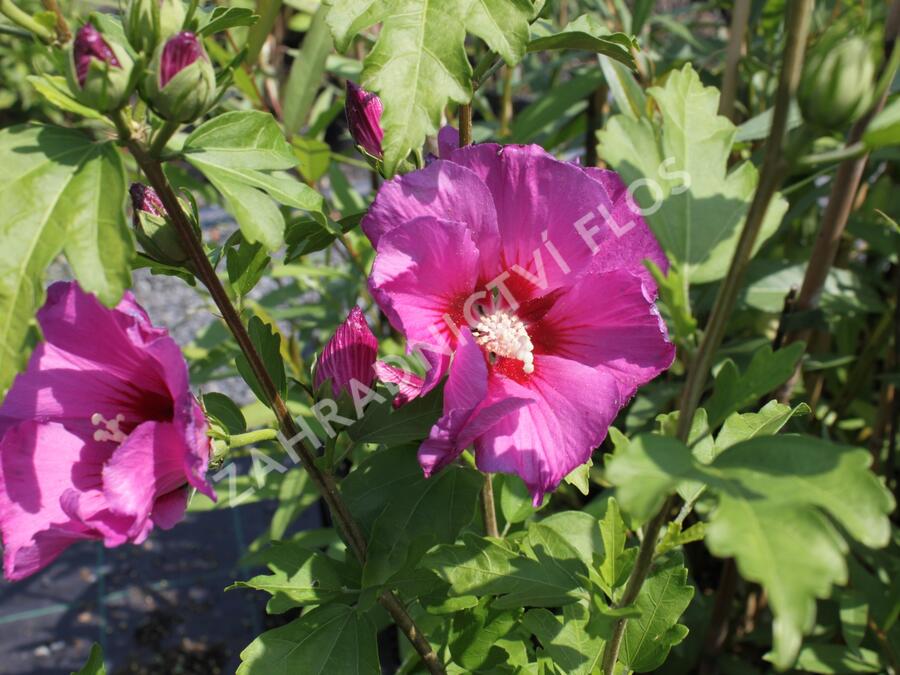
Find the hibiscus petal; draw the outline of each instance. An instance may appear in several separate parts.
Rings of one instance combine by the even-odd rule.
[[[127,330],[137,322],[144,322],[146,313],[135,312],[133,300],[125,299],[125,306],[142,317],[113,310],[103,306],[93,295],[86,293],[74,282],[57,282],[47,289],[47,301],[36,314],[46,341],[60,350],[67,352],[81,363],[92,363],[125,381],[140,380],[142,389],[150,389],[163,393],[166,388],[150,357],[142,350],[143,344],[136,344]]]
[[[622,405],[615,381],[609,374],[567,359],[540,354],[535,356],[535,371],[521,384],[501,375],[491,376],[488,400],[531,397],[537,400],[508,415],[494,425],[475,442],[476,462],[481,471],[519,474],[532,493],[535,505],[540,505],[544,493],[553,490],[566,475],[589,459],[593,450],[604,440],[609,426]]]
[[[151,517],[154,525],[166,530],[170,529],[180,522],[183,518],[187,507],[189,492],[186,487],[174,491],[161,497],[155,502]]]
[[[457,332],[465,325],[464,304],[474,291],[478,280],[479,252],[466,225],[430,217],[422,217],[396,227],[382,237],[370,280],[372,292],[393,325],[405,335],[410,343],[424,343],[438,348],[455,345]]]
[[[176,425],[169,423],[146,422],[135,429],[123,444],[119,446],[103,469],[103,494],[110,509],[115,513],[130,516],[135,519],[135,532],[145,527],[152,513],[156,500],[182,487],[186,482],[184,459],[190,450]]]
[[[589,269],[600,271],[625,268],[639,271],[651,290],[655,284],[641,262],[648,258],[667,269],[666,259],[644,219],[630,209],[624,184],[614,172],[582,167],[558,160],[538,146],[501,146],[493,144],[481,144],[448,152],[447,159],[470,169],[482,179],[492,194],[498,218],[502,255],[494,269],[493,274],[511,273],[507,284],[519,303],[573,282],[574,278]]]
[[[585,224],[585,228],[601,227],[597,236],[591,235],[597,246],[591,265],[592,270],[601,272],[616,269],[629,269],[638,273],[647,286],[650,297],[656,298],[656,283],[643,263],[644,259],[652,261],[666,274],[670,263],[636,204],[628,195],[627,187],[617,172],[611,170],[585,166],[584,171],[598,183],[607,195],[605,208],[616,227],[602,226],[602,218]]]
[[[479,144],[454,151],[448,155],[448,160],[469,168],[482,179],[491,192],[498,217],[498,226],[501,238],[501,253],[493,274],[510,273],[513,293],[519,303],[565,284],[568,279],[586,269],[592,257],[592,250],[575,229],[575,223],[592,212],[596,205],[607,198],[603,189],[579,167],[556,159],[537,146],[501,146],[493,144]],[[545,244],[545,236],[563,261],[562,268]]]
[[[376,249],[380,248],[381,237],[395,228],[417,218],[425,216],[463,223],[472,230],[473,239],[482,249],[490,245],[496,246],[497,228],[497,217],[491,195],[482,181],[470,171],[456,164],[437,160],[424,169],[396,177],[383,185],[369,211],[362,221],[361,227]]]
[[[383,361],[379,361],[373,366],[377,378],[383,382],[394,385],[398,391],[393,402],[393,408],[399,408],[414,399],[426,395],[436,387],[448,370],[450,362],[450,356],[447,352],[430,349],[428,345],[420,345],[408,348],[411,355],[414,351],[417,355],[406,358],[416,358],[422,364],[425,371],[425,376],[421,377],[409,368],[404,357],[388,357],[393,361],[397,361],[398,365],[387,362],[387,358]]]
[[[418,459],[427,477],[456,459],[466,447],[500,420],[518,408],[534,400],[532,396],[520,397],[505,397],[501,400],[485,402],[488,391],[488,368],[483,351],[475,342],[469,330],[465,328],[461,343],[455,354],[444,391],[444,414],[433,427],[428,438],[419,449]]]
[[[79,462],[85,443],[59,424],[24,421],[7,430],[0,441],[0,531],[2,535],[4,551],[4,573],[8,579],[17,580],[28,576],[47,566],[76,540],[95,538],[89,529],[78,523],[72,523],[60,504],[61,495],[73,487],[72,469]]]
[[[445,158],[451,152],[459,148],[459,133],[457,129],[448,125],[441,128],[437,137],[440,158]]]
[[[675,356],[675,346],[669,341],[666,326],[653,303],[645,297],[645,288],[640,277],[628,271],[619,270],[612,272],[586,275],[558,298],[544,317],[531,328],[531,335],[537,351],[573,360],[609,372],[616,380],[622,402],[629,400],[638,387],[651,380],[670,366]]]

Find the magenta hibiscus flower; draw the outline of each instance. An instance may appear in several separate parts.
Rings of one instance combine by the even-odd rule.
[[[431,389],[449,367],[443,415],[418,453],[426,476],[454,460],[468,445],[474,445],[477,464],[483,471],[519,474],[538,503],[567,474],[586,460],[605,437],[611,421],[638,388],[671,365],[675,351],[655,306],[656,286],[642,262],[648,258],[666,271],[666,258],[616,173],[558,161],[538,146],[502,146],[486,144],[451,150],[442,146],[442,157],[421,170],[394,179],[383,186],[361,226],[378,251],[370,280],[371,291],[395,328],[404,334],[412,349],[424,343],[432,353],[443,353],[424,380],[402,378],[393,367],[378,366],[381,379],[396,382],[405,398]]]
[[[190,391],[186,364],[179,348],[164,329],[153,327],[147,315],[129,292],[115,309],[108,309],[73,283],[56,283],[49,288],[47,301],[37,315],[45,340],[34,350],[27,370],[16,378],[0,409],[0,528],[4,549],[4,573],[11,581],[25,578],[46,566],[76,540],[101,539],[108,546],[143,542],[154,525],[168,529],[184,516],[189,484],[211,497],[215,496],[205,477],[210,449],[205,416]]]

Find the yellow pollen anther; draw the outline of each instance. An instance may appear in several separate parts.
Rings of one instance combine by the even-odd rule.
[[[529,374],[534,372],[533,344],[528,334],[524,323],[516,316],[506,311],[499,311],[483,317],[473,329],[473,334],[477,343],[490,352],[497,356],[516,359],[522,361],[524,373]]]

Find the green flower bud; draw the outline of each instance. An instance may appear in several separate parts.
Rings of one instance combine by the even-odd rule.
[[[136,239],[146,254],[158,262],[171,266],[192,269],[189,256],[184,250],[181,239],[164,206],[156,193],[151,187],[138,183],[133,183],[129,188],[133,209],[133,223]],[[190,213],[182,202],[182,208],[186,213]],[[195,232],[199,235],[199,229],[194,222]]]
[[[811,125],[827,129],[841,129],[861,116],[871,106],[876,70],[876,64],[870,44],[861,36],[844,36],[843,31],[834,30],[825,33],[809,51],[796,98],[805,119]]]
[[[191,32],[180,32],[156,48],[153,60],[146,73],[143,86],[143,93],[153,109],[164,119],[180,122],[189,122],[200,116],[212,105],[216,97],[215,73],[208,56],[199,38]]]
[[[108,36],[103,34],[92,23],[87,23],[79,29],[69,49],[68,62],[66,73],[68,84],[76,99],[83,104],[101,112],[107,112],[120,107],[126,102],[134,87],[133,75],[134,63],[127,50]]]
[[[136,51],[148,54],[152,54],[160,42],[164,42],[181,30],[186,14],[184,3],[180,0],[131,0],[126,13],[124,27],[129,41]]]

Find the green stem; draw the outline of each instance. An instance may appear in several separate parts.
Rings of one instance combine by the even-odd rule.
[[[482,490],[482,503],[485,531],[487,536],[496,538],[500,537],[497,521],[493,488],[492,483],[492,474],[485,472]]]
[[[464,104],[459,107],[459,147],[464,147],[472,143],[472,108],[471,104]]]
[[[863,155],[867,152],[866,146],[861,142],[856,142],[835,150],[807,155],[797,160],[797,165],[801,167],[811,167],[821,164],[834,163],[857,158]]]
[[[45,43],[50,44],[55,40],[54,33],[39,23],[29,14],[18,7],[10,0],[0,0],[0,14],[4,15],[12,22],[25,29]]]
[[[206,286],[222,317],[248,362],[261,387],[268,404],[275,414],[280,430],[288,440],[300,436],[295,422],[254,345],[239,315],[208,258],[188,216],[184,211],[158,160],[151,157],[140,143],[133,138],[127,119],[121,110],[112,117],[120,136],[120,142],[126,146],[161,200],[194,266],[198,279]],[[365,564],[367,550],[366,539],[342,497],[333,476],[318,467],[313,452],[304,443],[293,447],[306,471],[319,490],[350,549],[360,563]],[[428,670],[434,675],[447,675],[436,653],[409,614],[400,599],[390,591],[385,591],[378,600],[414,647]]]
[[[787,172],[788,165],[782,151],[790,103],[795,93],[802,69],[804,52],[813,0],[796,0],[790,7],[786,21],[787,37],[774,110],[771,132],[768,139],[759,182],[727,275],[720,288],[705,332],[695,357],[689,367],[680,407],[678,430],[678,436],[684,443],[688,439],[692,421],[706,383],[714,355],[724,336],[726,322],[734,307],[743,277],[770,202]],[[635,601],[649,573],[660,531],[674,502],[674,497],[670,496],[661,509],[647,525],[635,565],[629,577],[624,594],[616,606],[623,607]],[[623,618],[616,622],[612,638],[605,647],[602,665],[604,674],[613,675],[627,620]]]
[[[41,0],[45,9],[53,13],[56,19],[55,29],[56,35],[56,42],[61,45],[67,43],[72,37],[69,27],[62,13],[56,0]]]
[[[797,312],[809,311],[817,307],[827,278],[835,260],[863,175],[869,155],[864,152],[856,156],[845,158],[838,166],[805,273],[803,281],[792,311]],[[886,70],[893,78],[893,71],[900,49],[896,45],[900,24],[900,0],[895,0],[891,6],[885,30]],[[884,90],[872,109],[852,126],[847,137],[846,147],[851,148],[859,144],[870,122],[885,105],[888,89]],[[778,393],[778,400],[788,402],[801,374],[799,363],[794,374]],[[805,329],[790,333],[786,338],[786,343],[803,340],[808,344],[813,331]]]
[[[182,123],[175,121],[167,120],[157,131],[148,150],[151,157],[158,158],[162,155],[167,143],[180,127]]]
[[[279,431],[272,429],[262,429],[240,434],[232,435],[227,439],[230,448],[236,448],[276,439]]]
[[[744,38],[749,18],[751,0],[736,0],[732,12],[729,41],[726,53],[726,62],[723,75],[722,88],[718,113],[734,121],[734,105],[738,81],[738,69],[743,50]]]

